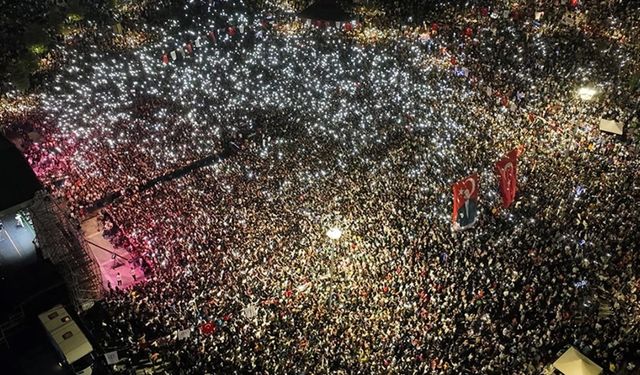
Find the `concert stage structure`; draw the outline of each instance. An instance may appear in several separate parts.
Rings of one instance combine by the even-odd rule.
[[[17,147],[6,138],[0,134],[0,159],[4,161],[0,165],[0,177],[3,182],[0,186],[0,261],[0,276],[10,279],[23,272],[23,276],[36,279],[42,276],[37,273],[25,274],[34,264],[43,263],[51,264],[62,277],[69,293],[69,301],[77,311],[86,310],[97,300],[101,298],[103,290],[101,286],[99,273],[84,238],[79,234],[79,225],[74,222],[62,201],[57,200],[46,191]],[[29,295],[14,299],[15,303],[3,307],[3,317],[0,323],[0,343],[9,331],[23,323],[25,318],[24,308],[27,302],[32,303],[35,297],[44,294],[37,290],[31,290]]]

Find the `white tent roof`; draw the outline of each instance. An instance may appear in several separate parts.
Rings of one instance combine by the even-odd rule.
[[[553,363],[554,367],[566,375],[598,375],[602,373],[602,368],[596,364],[573,347],[569,347],[569,349],[559,358]]]
[[[603,131],[620,135],[624,134],[623,133],[624,125],[623,123],[605,119],[601,117],[600,121],[600,125],[599,127],[601,131]]]

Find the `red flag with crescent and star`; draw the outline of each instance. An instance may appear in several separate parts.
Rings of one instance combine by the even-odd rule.
[[[216,328],[215,324],[212,322],[208,322],[200,326],[200,328],[201,332],[206,335],[209,335],[215,332]]]
[[[517,189],[517,162],[520,150],[517,148],[509,152],[506,156],[496,163],[495,172],[499,179],[499,190],[503,200],[503,208],[508,208],[514,200]]]
[[[477,219],[477,203],[479,187],[479,178],[476,173],[457,182],[453,186],[453,192],[454,198],[452,220],[455,229],[462,229],[474,225]]]

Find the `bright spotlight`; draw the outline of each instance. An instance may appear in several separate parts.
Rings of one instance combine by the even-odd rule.
[[[326,233],[326,235],[330,238],[334,240],[338,240],[342,235],[342,231],[338,228],[334,228],[336,227],[329,229]]]
[[[587,101],[592,100],[595,95],[598,94],[596,90],[590,87],[583,87],[578,90],[578,95],[582,100]]]

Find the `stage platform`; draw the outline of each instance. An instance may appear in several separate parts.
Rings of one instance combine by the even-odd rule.
[[[34,242],[35,236],[34,230],[29,223],[23,221],[19,224],[16,218],[16,211],[10,213],[6,213],[0,217],[2,223],[0,231],[0,270],[9,271],[20,269],[20,267],[35,263],[37,259]]]
[[[135,265],[131,256],[125,249],[116,248],[102,234],[102,226],[96,216],[87,220],[82,223],[82,231],[93,257],[98,263],[102,278],[103,285],[106,290],[110,284],[112,288],[118,287],[117,278],[119,272],[122,283],[119,287],[121,289],[127,288],[136,283],[143,281],[145,277],[143,270],[138,266]]]

